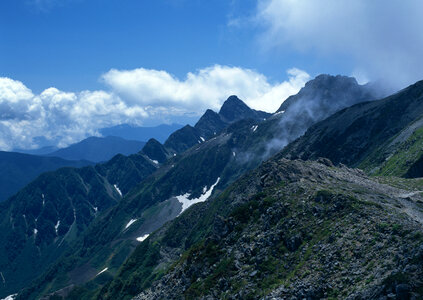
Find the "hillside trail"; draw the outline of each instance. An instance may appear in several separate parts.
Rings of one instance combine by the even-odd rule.
[[[402,210],[414,220],[418,222],[419,224],[423,226],[423,199],[420,194],[423,193],[423,191],[415,191],[409,193],[396,195],[398,196],[398,200],[401,204],[403,206]]]

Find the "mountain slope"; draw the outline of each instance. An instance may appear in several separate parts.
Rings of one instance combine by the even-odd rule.
[[[284,149],[283,155],[290,158],[313,159],[320,157],[327,157],[335,163],[342,163],[352,166],[359,166],[372,174],[404,176],[420,158],[422,141],[421,131],[423,111],[423,80],[387,98],[377,101],[359,104],[343,110],[310,128],[305,135]]]
[[[99,271],[108,268],[101,276],[109,278],[118,272],[119,266],[110,262],[110,258],[124,252],[128,255],[141,240],[170,220],[174,219],[188,206],[205,200],[213,194],[217,194],[246,172],[258,166],[261,162],[277,152],[289,142],[298,137],[314,122],[335,112],[339,105],[319,106],[322,100],[299,98],[302,104],[314,103],[313,108],[321,108],[318,114],[312,114],[306,105],[296,107],[274,115],[264,120],[245,119],[231,124],[219,135],[196,145],[177,156],[173,156],[154,173],[135,188],[117,205],[91,226],[85,234],[81,245],[72,250],[72,255],[58,262],[29,288],[21,294],[28,299],[69,286],[80,284],[70,279],[63,281],[53,278],[48,274],[55,274],[59,278],[68,278],[70,274],[88,264]],[[100,278],[87,282],[91,290],[102,286]],[[353,104],[364,99],[350,99]],[[93,261],[103,263],[93,266]],[[295,124],[294,120],[303,121]]]
[[[86,161],[71,161],[54,157],[45,157],[25,154],[12,152],[6,152],[0,151],[0,202],[5,200],[17,192],[36,177],[42,173],[55,170],[59,168],[68,166],[71,167],[80,167],[90,165],[93,163]]]
[[[90,224],[111,207],[117,204],[127,192],[144,178],[156,170],[155,166],[140,155],[133,155],[128,157],[117,155],[107,163],[78,169],[74,168],[63,168],[56,171],[42,174],[15,195],[0,205],[0,268],[4,281],[0,288],[0,296],[5,296],[12,293],[28,283],[48,268],[50,264],[61,256],[83,233]]]
[[[70,160],[85,160],[92,161],[97,163],[107,161],[118,154],[129,155],[139,152],[145,144],[145,142],[126,140],[118,137],[110,136],[105,137],[90,137],[80,142],[58,150],[48,154],[48,156],[59,157]]]
[[[201,136],[207,139],[220,133],[227,125],[221,118],[219,114],[209,109],[208,109],[194,126],[197,130]]]
[[[375,299],[392,294],[399,299],[408,299],[412,294],[417,297],[423,295],[423,259],[423,197],[416,195],[404,200],[409,191],[396,188],[369,179],[361,171],[347,168],[335,168],[328,159],[317,162],[289,161],[282,159],[272,159],[253,172],[240,179],[214,200],[197,205],[152,235],[137,248],[121,269],[113,281],[102,289],[97,299],[129,299],[142,291],[135,299],[163,299],[236,298],[249,299],[281,297],[356,299]]]
[[[195,128],[189,125],[187,125],[182,128],[178,130],[171,134],[164,144],[164,146],[169,152],[174,153],[181,153],[190,148],[194,145],[202,142],[203,140],[202,138]]]

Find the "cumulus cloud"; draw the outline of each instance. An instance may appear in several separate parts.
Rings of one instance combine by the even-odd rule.
[[[209,108],[218,110],[224,101],[229,95],[236,94],[253,108],[273,112],[278,108],[282,101],[290,95],[296,93],[311,77],[304,71],[297,69],[288,70],[289,80],[281,83],[271,84],[265,76],[252,70],[235,67],[217,65],[199,70],[195,73],[188,73],[183,81],[165,71],[150,70],[141,68],[133,70],[112,70],[102,76],[103,81],[112,88],[116,93],[134,103],[146,106],[175,106],[186,110],[199,112]]]
[[[63,147],[92,135],[98,135],[98,129],[125,123],[141,125],[147,120],[169,120],[176,116],[200,116],[208,107],[217,110],[230,94],[236,94],[253,108],[271,111],[275,111],[288,96],[297,92],[310,77],[306,72],[296,69],[288,70],[288,80],[280,83],[273,84],[263,75],[251,70],[234,67],[229,67],[217,65],[188,74],[183,81],[164,71],[141,69],[123,71],[111,70],[102,76],[102,80],[108,85],[108,90],[73,92],[61,91],[53,87],[45,90],[39,94],[35,94],[20,81],[0,77],[0,150],[10,150],[16,148],[36,148],[42,145],[55,145]]]
[[[89,135],[96,135],[98,128],[115,125],[130,119],[133,123],[148,116],[145,110],[141,107],[130,107],[121,99],[112,93],[103,91],[85,91],[78,93],[70,93],[61,91],[55,88],[47,89],[37,96],[21,82],[7,78],[0,78],[0,149],[5,150],[16,148],[31,148],[39,146],[36,141],[41,137],[53,144],[60,146],[64,146],[80,140]]]
[[[421,32],[423,21],[421,14],[423,10],[423,2],[419,0],[398,1],[366,0],[304,0],[300,1],[290,0],[261,0],[258,5],[256,18],[260,24],[264,24],[265,30],[263,37],[264,44],[271,47],[288,46],[306,52],[317,52],[323,55],[341,55],[348,59],[352,59],[356,65],[353,72],[359,74],[364,78],[377,79],[388,79],[392,83],[400,85],[406,84],[423,79],[423,61],[420,56],[423,51],[423,36]]]

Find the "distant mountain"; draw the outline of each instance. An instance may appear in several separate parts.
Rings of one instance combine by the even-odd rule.
[[[47,157],[11,152],[6,152],[0,151],[0,202],[5,200],[17,192],[40,174],[49,171],[53,171],[59,168],[68,166],[69,167],[80,167],[89,165],[93,163],[88,161],[74,160],[71,161],[55,157]]]
[[[151,127],[142,127],[134,126],[127,124],[123,124],[115,126],[101,129],[100,128],[100,133],[104,136],[115,136],[120,137],[127,140],[147,141],[151,138],[154,138],[162,143],[168,138],[170,134],[179,129],[183,127],[183,125],[175,124],[162,124],[157,126]]]
[[[200,228],[205,224],[204,230],[213,223],[217,211],[210,211],[206,214],[196,211],[194,219],[183,215],[190,216],[190,205],[210,199],[215,199],[219,195],[226,198],[225,189],[245,174],[279,151],[288,143],[299,137],[310,126],[342,108],[362,101],[375,99],[369,90],[349,78],[324,75],[315,79],[317,83],[306,85],[305,89],[314,90],[314,95],[322,95],[318,99],[303,91],[303,97],[298,97],[285,111],[270,115],[260,115],[250,119],[251,113],[246,113],[247,118],[230,123],[237,115],[225,114],[225,118],[219,118],[226,126],[214,135],[213,130],[221,124],[212,112],[208,111],[201,126],[202,132],[213,132],[212,136],[207,138],[201,135],[196,127],[187,127],[173,134],[173,145],[183,145],[182,149],[191,143],[191,147],[175,156],[164,147],[158,147],[157,142],[151,142],[148,148],[154,149],[167,156],[167,160],[159,165],[158,170],[134,187],[122,200],[89,226],[83,235],[81,243],[72,248],[71,253],[54,264],[49,273],[45,273],[19,295],[20,299],[33,299],[59,290],[67,286],[79,285],[74,291],[79,299],[83,299],[82,294],[89,298],[99,294],[102,299],[130,298],[149,287],[154,280],[161,277],[170,265],[180,258],[178,250],[176,255],[167,255],[168,261],[161,260],[161,244],[170,249],[178,248],[183,242],[186,251],[201,235],[203,231],[186,231],[182,228]],[[142,243],[124,265],[118,265],[108,258],[130,255],[133,249],[133,242],[141,242],[156,230],[161,233],[166,232],[165,237],[161,236],[153,245],[154,250],[149,248],[149,242]],[[94,269],[98,273],[105,270],[99,277],[94,276],[85,281],[77,280],[71,276],[84,268]],[[346,81],[350,82],[353,91],[361,91],[359,99],[343,95],[339,86],[344,86]],[[279,175],[271,172],[267,173],[265,168],[258,178],[265,183],[277,179]],[[233,201],[241,201],[251,193],[257,192],[245,183],[240,199],[233,197]],[[239,111],[245,113],[244,106],[234,98],[228,103],[239,105]],[[257,216],[246,206],[245,216]],[[301,193],[300,189],[294,189],[287,197],[291,198],[297,193]],[[152,157],[143,149],[142,154],[153,160],[157,160]],[[208,255],[212,256],[216,248],[211,248]],[[169,223],[176,218],[183,223]],[[317,84],[320,80],[330,84]],[[285,182],[278,183],[282,189]],[[232,186],[241,186],[241,181]],[[118,274],[111,283],[108,281]],[[338,97],[341,104],[336,103]]]
[[[316,159],[321,156],[331,159],[335,163],[341,163],[354,167],[359,167],[375,175],[389,175],[411,177],[423,177],[423,171],[421,167],[423,143],[423,80],[397,93],[382,100],[358,104],[340,111],[323,121],[318,123],[309,129],[306,134],[288,146],[282,153],[287,158]]]
[[[59,150],[59,148],[54,146],[46,146],[41,148],[35,149],[14,149],[13,152],[23,153],[27,154],[36,155],[46,155],[58,150]]]
[[[145,144],[145,142],[137,141],[129,141],[119,137],[108,136],[106,137],[90,137],[70,146],[58,150],[48,154],[48,156],[55,157],[59,157],[70,160],[87,160],[98,163],[110,160],[113,157],[118,154],[129,155],[139,152]]]

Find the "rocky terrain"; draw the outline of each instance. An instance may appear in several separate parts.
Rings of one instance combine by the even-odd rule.
[[[419,192],[411,192],[380,183],[367,177],[361,170],[344,167],[334,167],[329,160],[323,159],[317,162],[291,161],[280,159],[267,162],[257,170],[241,179],[215,200],[194,208],[166,228],[155,233],[133,254],[138,262],[147,259],[145,248],[160,247],[150,275],[134,277],[140,287],[153,275],[161,277],[134,299],[346,299],[420,299],[423,295],[423,202]],[[131,280],[124,281],[126,274],[142,274],[141,270],[133,267],[133,262],[130,258],[107,292],[98,298],[115,299],[114,289],[120,286],[122,294],[131,294]],[[191,228],[185,225],[180,240],[167,241],[167,236],[177,227],[189,222],[194,214],[203,221]],[[140,252],[143,247],[144,257]]]

